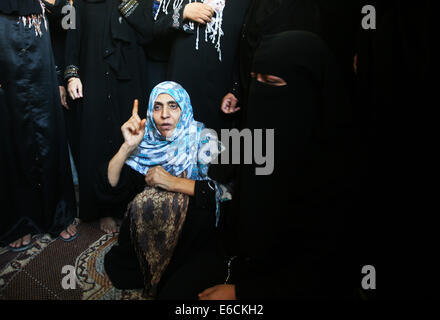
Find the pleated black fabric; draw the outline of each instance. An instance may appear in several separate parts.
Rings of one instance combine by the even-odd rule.
[[[141,2],[132,15],[126,18],[121,15],[118,9],[120,2],[115,0],[103,1],[89,1],[76,0],[75,4],[77,19],[77,29],[67,31],[66,50],[66,67],[73,65],[79,68],[79,76],[83,86],[83,98],[75,101],[70,101],[74,136],[72,143],[79,176],[80,194],[80,219],[91,220],[106,216],[109,212],[103,212],[97,204],[93,186],[98,167],[111,159],[123,143],[123,139],[120,128],[130,117],[134,99],[139,99],[139,115],[145,118],[148,95],[148,80],[146,74],[146,57],[144,49],[141,43],[148,40],[141,37],[140,32],[144,30],[147,35],[153,22],[151,10],[152,4],[147,1]]]
[[[222,27],[224,34],[221,39],[222,61],[219,60],[219,55],[215,46],[211,41],[205,41],[205,26],[200,26],[200,34],[199,49],[196,51],[196,32],[188,33],[181,30],[175,35],[168,66],[168,79],[179,83],[189,92],[194,110],[194,117],[199,121],[203,122],[207,127],[215,129],[230,128],[232,124],[231,119],[221,112],[220,107],[224,95],[228,92],[233,79],[233,70],[238,49],[241,32],[245,16],[248,8],[249,0],[242,0],[238,1],[227,1],[223,13],[223,20]],[[164,17],[172,20],[172,13]]]
[[[256,176],[255,166],[245,166],[241,168],[238,191],[236,195],[235,226],[236,237],[232,244],[239,256],[244,257],[241,269],[233,281],[239,298],[318,298],[348,296],[350,292],[343,256],[345,213],[351,213],[353,186],[352,178],[353,172],[351,109],[339,72],[327,46],[318,36],[307,32],[291,31],[265,37],[257,51],[252,68],[253,72],[278,76],[287,81],[287,86],[278,87],[252,80],[249,99],[250,108],[246,118],[246,127],[252,129],[274,129],[275,137],[274,144],[275,148],[274,159],[274,172],[270,175]]]
[[[0,182],[2,189],[0,194],[2,206],[0,218],[0,240],[7,244],[29,233],[33,234],[45,232],[57,235],[71,223],[76,215],[73,186],[62,111],[49,33],[42,23],[42,36],[37,36],[34,29],[17,22],[16,16],[0,15],[0,45],[2,49],[0,53],[0,91],[1,99],[0,114],[1,158],[0,165],[2,172]]]

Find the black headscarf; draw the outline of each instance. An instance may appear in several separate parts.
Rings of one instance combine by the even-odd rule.
[[[255,0],[251,5],[245,32],[248,46],[248,50],[254,53],[263,36],[293,30],[297,30],[308,31],[318,33],[320,29],[319,20],[319,11],[313,0]]]
[[[254,79],[251,84],[249,99],[249,111],[246,118],[245,126],[251,129],[270,128],[275,130],[274,159],[274,171],[272,175],[256,176],[254,166],[244,166],[240,174],[236,228],[241,253],[265,266],[266,274],[277,273],[275,265],[283,266],[288,261],[292,261],[291,272],[297,272],[310,289],[324,280],[319,278],[327,274],[328,260],[335,259],[334,250],[343,248],[339,245],[344,225],[344,213],[350,205],[350,153],[351,149],[350,106],[337,67],[326,45],[318,36],[308,32],[291,31],[264,37],[256,53],[252,71],[281,77],[287,82],[287,86],[277,87],[261,83]],[[271,280],[272,285],[280,285],[279,281]],[[342,260],[334,265],[339,266]],[[241,286],[242,294],[245,287]],[[285,276],[290,279],[295,276]]]
[[[249,73],[256,49],[260,43],[263,36],[274,34],[286,31],[297,30],[313,32],[319,34],[320,30],[320,13],[318,8],[313,0],[254,0],[251,4],[246,20],[246,23],[243,29],[243,40],[240,46],[241,57],[240,58],[240,92],[242,103],[247,106],[246,102],[249,86]]]
[[[0,0],[0,12],[4,14],[9,15],[27,16],[33,14],[41,14],[42,12],[40,1],[36,0]]]

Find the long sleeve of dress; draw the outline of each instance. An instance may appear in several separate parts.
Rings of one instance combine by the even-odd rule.
[[[46,13],[49,21],[49,25],[50,29],[52,46],[55,62],[56,68],[56,72],[59,86],[65,86],[64,80],[65,60],[65,36],[66,34],[62,27],[62,22],[63,16],[62,12],[63,4],[68,4],[67,1],[60,0],[56,0],[54,4],[44,1],[43,2],[46,8]]]
[[[75,10],[75,28],[68,29],[66,34],[65,51],[65,63],[64,78],[67,82],[67,80],[73,77],[80,78],[80,61],[81,39],[81,12],[81,6],[79,2],[75,2],[74,6]]]
[[[124,0],[118,7],[121,14],[137,33],[139,37],[140,44],[144,46],[149,44],[153,38],[153,28],[154,20],[152,14],[152,0]]]
[[[195,32],[191,29],[189,23],[183,19],[183,14],[185,7],[188,3],[188,0],[186,0],[181,6],[175,9],[168,9],[174,12],[166,14],[160,11],[158,16],[154,23],[153,33],[154,39],[159,39],[165,37],[171,37],[174,33],[179,32],[189,33],[190,34]],[[162,8],[158,9],[162,11]]]

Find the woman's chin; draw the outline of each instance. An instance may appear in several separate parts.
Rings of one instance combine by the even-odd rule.
[[[165,129],[160,131],[159,131],[163,137],[167,139],[171,138],[174,130],[172,129]]]

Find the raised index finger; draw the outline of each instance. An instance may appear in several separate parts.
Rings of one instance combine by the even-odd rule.
[[[139,103],[137,99],[135,99],[133,105],[132,115],[135,116],[139,115],[138,114],[138,103]]]

